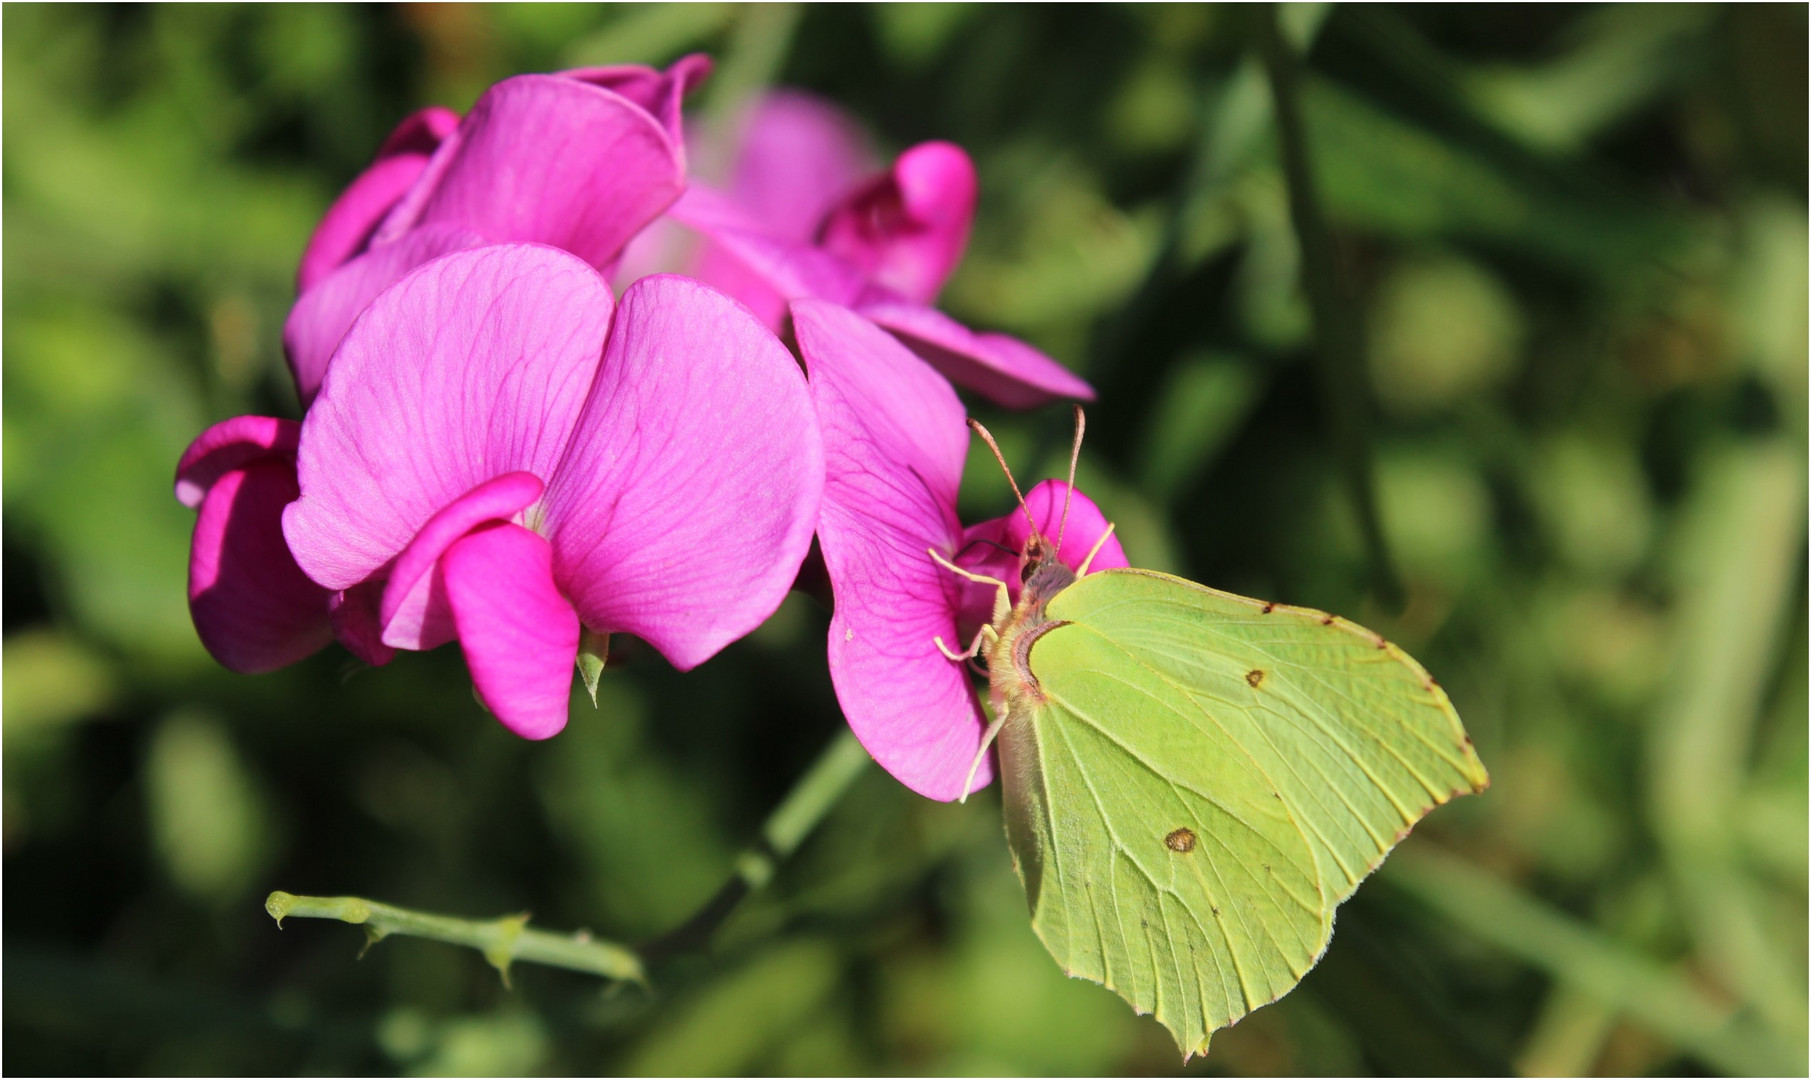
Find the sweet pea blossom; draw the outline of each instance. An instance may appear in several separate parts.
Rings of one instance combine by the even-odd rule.
[[[758,112],[745,141],[744,159],[756,167],[739,169],[727,193],[694,183],[668,213],[710,242],[697,273],[777,323],[781,300],[821,298],[846,306],[889,331],[951,380],[1008,407],[1025,408],[1061,398],[1093,399],[1089,384],[1032,346],[1004,334],[974,332],[931,306],[966,246],[977,197],[977,176],[967,153],[949,142],[925,142],[907,149],[887,170],[850,182],[831,199],[824,199],[825,180],[839,177],[843,163],[862,159],[858,148],[850,146],[852,125],[827,122],[823,113],[795,107]],[[817,211],[807,231],[797,227],[802,211],[775,211],[789,189],[798,190],[794,205]],[[768,143],[786,146],[790,153],[765,153]]]
[[[961,795],[987,724],[969,671],[937,648],[937,638],[955,648],[989,615],[994,593],[936,564],[930,550],[977,573],[996,575],[1016,589],[1018,555],[1007,556],[988,541],[1022,552],[1030,528],[1020,511],[964,530],[954,509],[968,442],[963,408],[949,384],[902,344],[854,312],[822,300],[795,300],[790,312],[826,447],[826,480],[817,533],[835,600],[827,650],[833,685],[851,729],[871,755],[908,788],[945,802]],[[1059,558],[1078,567],[1107,528],[1099,508],[1077,490],[1071,500]],[[1045,534],[1054,537],[1066,485],[1046,482],[1028,493],[1026,503]],[[1128,565],[1118,541],[1109,535],[1089,566],[1094,570]],[[982,760],[970,788],[982,787],[993,778],[992,761]]]
[[[300,497],[282,512],[288,548],[310,579],[331,591],[381,585],[377,619],[385,645],[422,650],[458,638],[481,700],[513,732],[532,738],[548,737],[564,726],[581,629],[637,634],[682,669],[693,668],[776,610],[809,548],[823,485],[823,450],[803,377],[787,349],[743,307],[694,280],[665,275],[641,279],[614,306],[605,278],[577,256],[542,245],[511,244],[460,252],[423,265],[378,297],[345,337],[302,426],[296,458]]]
[[[560,247],[602,269],[614,261],[630,238],[661,214],[684,190],[686,162],[680,110],[682,99],[710,70],[705,56],[689,56],[662,73],[643,67],[604,67],[510,77],[490,87],[462,120],[446,109],[427,109],[403,121],[380,150],[377,159],[332,205],[309,242],[298,272],[298,300],[284,327],[285,350],[304,405],[314,397],[329,358],[354,319],[378,294],[413,268],[441,255],[493,242],[535,242]]]
[[[679,195],[685,175],[680,100],[708,71],[708,60],[694,55],[662,73],[643,67],[593,68],[507,79],[487,90],[464,119],[442,107],[427,108],[403,120],[383,144],[373,164],[333,203],[311,237],[297,271],[298,300],[284,328],[285,349],[303,405],[312,402],[333,351],[354,319],[384,288],[433,257],[499,240],[534,240],[566,247],[598,267],[615,260],[631,235]],[[295,494],[296,421],[244,416],[217,424],[198,437],[178,464],[177,497],[199,513],[191,548],[189,591],[192,617],[204,646],[225,666],[248,674],[275,669],[308,655],[335,637],[367,663],[384,664],[393,650],[382,642],[376,589],[325,590],[311,583],[288,555],[278,517]]]

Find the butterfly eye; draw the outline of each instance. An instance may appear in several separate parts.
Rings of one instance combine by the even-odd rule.
[[[1020,574],[1021,584],[1027,584],[1034,573],[1039,563],[1028,559],[1021,569]]]

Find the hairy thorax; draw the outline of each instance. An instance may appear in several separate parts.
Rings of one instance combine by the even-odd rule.
[[[1053,597],[1076,580],[1074,572],[1053,557],[1027,564],[1027,571],[1019,599],[1002,623],[996,625],[997,638],[987,657],[991,700],[996,716],[1004,714],[1010,719],[1022,713],[1025,705],[1043,702],[1042,691],[1029,663],[1030,649],[1039,637],[1064,623],[1048,619],[1045,608]]]

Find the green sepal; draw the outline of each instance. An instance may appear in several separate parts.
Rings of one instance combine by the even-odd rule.
[[[597,692],[599,681],[607,660],[609,644],[609,634],[596,632],[587,627],[582,629],[577,660],[577,665],[593,705],[597,707]]]

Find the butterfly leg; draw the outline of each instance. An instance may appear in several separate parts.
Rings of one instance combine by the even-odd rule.
[[[976,773],[1006,719],[1006,714],[1002,713],[999,717],[992,721],[986,730],[979,748],[974,756],[963,784],[962,791],[958,801],[965,803]]]
[[[1109,521],[1107,528],[1097,540],[1076,572],[1077,577],[1084,576],[1088,573],[1088,568],[1107,540],[1113,533],[1116,526]]]
[[[993,621],[998,622],[1011,607],[1010,596],[1006,582],[989,576],[976,574],[957,566],[941,555],[934,549],[926,549],[934,562],[946,569],[970,581],[995,587],[997,591],[995,600]]]
[[[935,636],[933,640],[939,651],[948,659],[958,662],[966,661],[978,655],[981,651],[984,643],[991,647],[993,640],[997,637],[991,625],[984,625],[980,629],[968,648],[960,653],[953,652],[943,641],[941,635]]]

